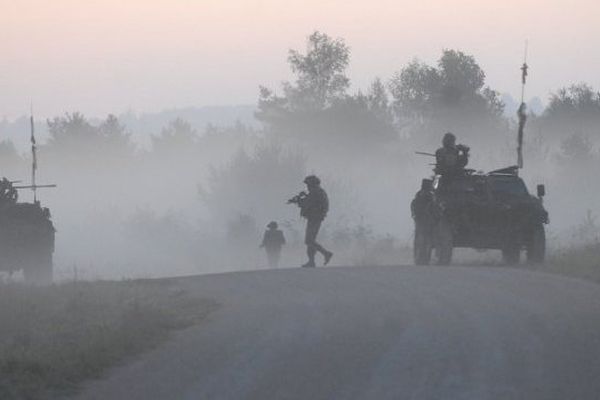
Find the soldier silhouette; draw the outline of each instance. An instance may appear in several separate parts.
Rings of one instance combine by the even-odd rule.
[[[449,132],[444,135],[442,142],[443,146],[435,152],[436,160],[436,165],[434,171],[436,174],[441,176],[440,181],[440,189],[442,192],[446,192],[454,180],[459,179],[465,175],[465,167],[468,163],[469,155],[469,147],[461,144],[456,145],[456,136]]]
[[[307,220],[305,236],[305,243],[307,247],[308,262],[301,267],[315,267],[315,257],[317,252],[322,254],[324,258],[324,265],[328,264],[334,254],[326,249],[316,241],[321,225],[329,210],[329,202],[328,197],[325,191],[321,186],[321,181],[316,175],[310,175],[303,180],[308,189],[308,193],[302,193],[292,202],[298,204],[301,210],[301,216]]]
[[[444,135],[442,142],[443,146],[437,150],[435,154],[436,158],[436,162],[435,173],[447,177],[457,176],[462,174],[466,165],[468,164],[469,152],[469,147],[460,144],[456,145],[456,136],[449,132]]]
[[[260,247],[265,249],[269,265],[272,268],[277,268],[279,265],[283,245],[285,245],[286,241],[283,233],[280,229],[279,231],[277,222],[273,221],[266,225],[268,229],[265,231],[262,242]]]

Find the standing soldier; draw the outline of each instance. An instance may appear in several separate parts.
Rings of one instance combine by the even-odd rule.
[[[435,173],[443,177],[448,178],[459,176],[464,172],[464,167],[467,165],[469,156],[469,147],[456,144],[456,136],[449,132],[444,135],[442,142],[443,146],[435,152],[436,162]]]
[[[316,241],[321,225],[326,216],[329,209],[329,204],[328,197],[324,189],[320,185],[320,180],[316,175],[312,175],[305,178],[304,182],[308,188],[308,193],[301,193],[289,202],[298,204],[301,210],[301,216],[307,219],[305,238],[305,243],[307,247],[308,262],[301,267],[316,267],[315,260],[315,256],[317,252],[321,253],[324,258],[324,265],[328,264],[334,254],[327,250]]]
[[[277,268],[280,260],[282,247],[286,242],[283,232],[280,229],[279,231],[277,222],[273,221],[267,225],[268,230],[265,231],[262,242],[260,246],[266,250],[269,266],[272,268]]]

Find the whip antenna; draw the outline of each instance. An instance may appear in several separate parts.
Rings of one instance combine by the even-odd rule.
[[[525,101],[525,91],[526,81],[528,74],[527,54],[528,50],[528,41],[525,42],[524,60],[521,69],[522,84],[521,89],[521,103],[517,111],[518,121],[517,156],[518,160],[517,161],[518,168],[523,169],[523,143],[524,129],[527,117],[527,111]]]
[[[37,145],[35,137],[35,133],[33,111],[33,107],[31,103],[30,112],[30,137],[32,157],[31,181],[31,185],[19,186],[12,186],[16,189],[30,189],[33,191],[34,199],[34,204],[38,203],[37,202],[37,188],[52,188],[56,187],[56,184],[39,185],[36,183],[37,161]],[[13,182],[18,184],[18,181]]]

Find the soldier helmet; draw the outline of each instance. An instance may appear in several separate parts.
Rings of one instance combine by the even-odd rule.
[[[278,227],[278,226],[277,222],[273,221],[271,221],[267,226],[268,228],[273,229],[277,229]]]
[[[444,135],[442,142],[444,146],[450,146],[454,145],[456,141],[456,137],[453,133],[449,132]]]
[[[308,185],[320,185],[321,181],[320,180],[317,176],[313,175],[309,175],[311,176],[307,176],[304,180],[304,183]]]

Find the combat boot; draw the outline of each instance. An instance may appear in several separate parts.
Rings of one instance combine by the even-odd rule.
[[[333,256],[333,252],[329,251],[324,254],[324,265],[327,265],[330,261]]]

